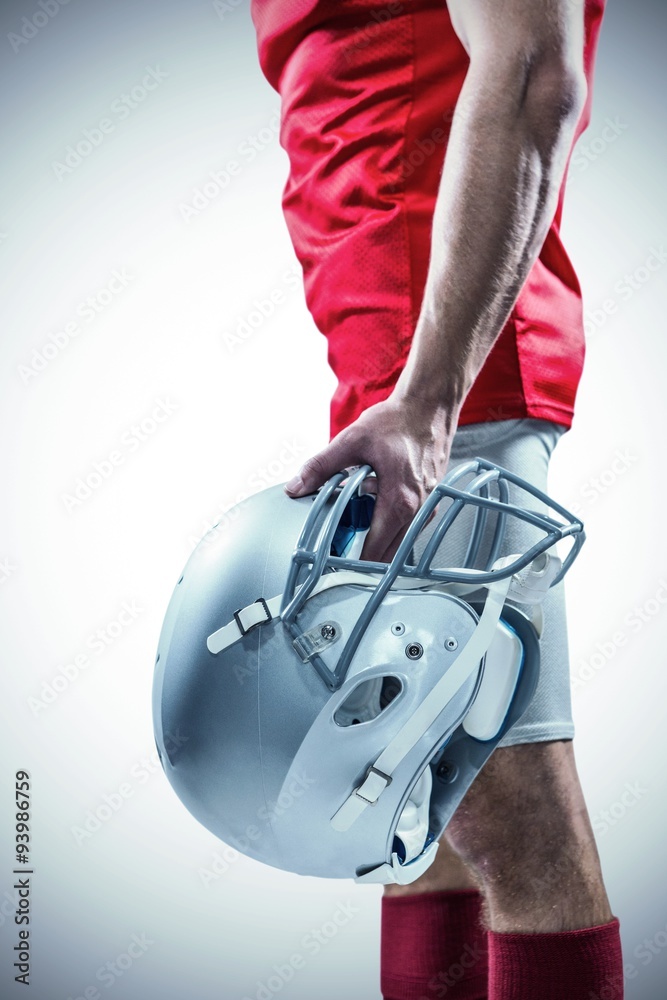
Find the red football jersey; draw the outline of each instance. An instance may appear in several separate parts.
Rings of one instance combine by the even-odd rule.
[[[319,330],[328,338],[328,358],[339,383],[331,404],[331,435],[352,422],[366,407],[387,397],[404,367],[422,302],[430,251],[433,214],[453,113],[470,62],[453,29],[443,0],[251,0],[261,69],[282,100],[280,140],[290,159],[290,170],[283,194],[283,210],[296,253],[302,265],[307,305]],[[564,192],[561,188],[559,205],[540,254],[523,287],[509,318],[466,399],[460,417],[461,424],[519,417],[543,418],[570,427],[584,356],[583,312],[579,282],[558,233]],[[589,122],[594,59],[605,0],[585,0],[585,70],[589,85],[586,105],[577,127],[577,138]]]

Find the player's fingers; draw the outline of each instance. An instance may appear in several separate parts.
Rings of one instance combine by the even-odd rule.
[[[379,473],[373,480],[374,487],[371,491],[377,494],[371,525],[360,558],[382,562],[391,562],[408,528],[433,488],[436,484],[412,482],[412,486],[408,486],[405,480],[394,484],[393,488],[382,485],[382,479]],[[433,509],[422,528],[433,520],[437,513],[437,508]]]
[[[409,525],[409,522],[400,526],[393,535],[388,533],[392,528],[387,529],[373,537],[369,531],[360,555],[360,559],[378,562],[390,562],[399,546],[402,539]]]
[[[419,507],[419,499],[404,488],[391,491],[384,490],[380,481],[378,495],[373,512],[371,524],[362,549],[361,558],[373,561],[389,561],[399,546],[400,542]]]
[[[292,497],[302,496],[314,492],[336,473],[352,465],[357,464],[356,459],[345,445],[345,440],[339,436],[320,452],[306,461],[296,476],[286,483],[284,489]]]

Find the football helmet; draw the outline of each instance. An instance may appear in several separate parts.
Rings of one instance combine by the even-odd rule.
[[[155,669],[153,707],[156,742],[165,773],[181,801],[202,824],[235,850],[280,869],[322,877],[351,877],[360,882],[409,883],[424,872],[436,856],[437,841],[469,786],[504,734],[520,718],[535,691],[539,669],[540,603],[549,588],[561,580],[585,540],[582,522],[520,477],[481,458],[454,467],[431,493],[414,518],[390,564],[359,559],[375,498],[365,491],[372,473],[368,465],[336,474],[316,494],[291,500],[279,484],[238,503],[196,546],[176,586],[162,627]],[[521,552],[504,552],[505,527],[512,518],[528,523],[535,540]],[[563,562],[554,548],[564,538],[568,549]]]

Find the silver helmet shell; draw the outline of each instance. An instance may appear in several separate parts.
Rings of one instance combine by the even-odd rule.
[[[487,650],[483,650],[437,714],[407,744],[375,801],[360,803],[364,811],[342,826],[334,820],[344,802],[354,798],[385,749],[393,744],[454,666],[479,627],[486,587],[502,578],[515,581],[563,536],[575,542],[554,583],[564,574],[583,541],[582,524],[542,494],[538,495],[561,515],[556,519],[510,506],[503,484],[510,477],[531,493],[530,485],[486,461],[467,463],[468,483],[463,487],[460,467],[442,481],[417,516],[390,566],[365,562],[336,553],[334,539],[370,469],[334,476],[317,495],[291,500],[278,485],[244,500],[198,544],[175,587],[160,636],[153,691],[155,737],[164,770],[179,798],[197,819],[224,842],[259,861],[303,875],[410,881],[422,871],[425,854],[438,838],[473,779],[504,734],[526,709],[537,683],[539,660],[537,635],[519,602],[505,603],[496,627],[497,643],[517,650],[513,686],[494,732],[466,730],[465,721],[482,688]],[[463,566],[433,569],[433,558],[462,508],[475,509],[468,548]],[[497,570],[505,517],[529,516],[542,538]],[[402,829],[428,777],[426,820],[414,859],[405,852]],[[414,545],[438,503],[450,504],[420,560],[414,560]],[[479,524],[489,516],[496,522],[493,534]],[[482,536],[490,538],[480,567]]]

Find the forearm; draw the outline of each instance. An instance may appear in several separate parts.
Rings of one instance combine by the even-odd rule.
[[[489,71],[489,59],[471,64],[455,113],[433,220],[431,256],[423,302],[408,361],[396,391],[441,405],[456,414],[501,330],[538,255],[554,214],[567,160],[585,94],[581,77],[562,75],[553,66],[534,73],[532,79],[511,59]]]

